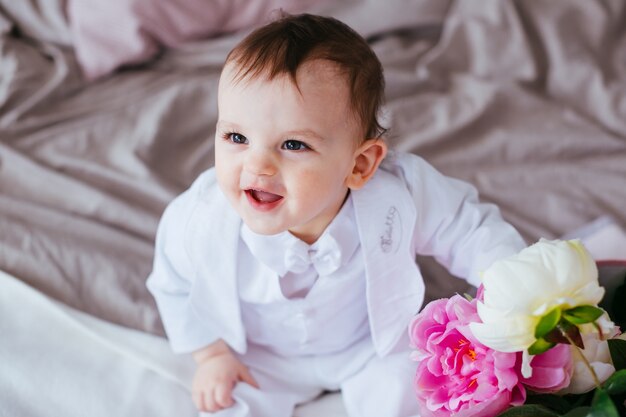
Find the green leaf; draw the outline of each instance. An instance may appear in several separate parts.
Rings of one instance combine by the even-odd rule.
[[[498,417],[560,417],[556,412],[552,411],[545,407],[540,405],[523,405],[521,406],[513,407],[498,415]]]
[[[603,383],[603,387],[608,393],[612,395],[616,395],[626,393],[626,370],[624,369],[616,372],[612,375]]]
[[[591,411],[591,407],[590,407],[584,406],[586,407],[580,407],[573,409],[569,412],[563,415],[563,417],[587,417]]]
[[[609,339],[608,342],[611,358],[616,369],[619,370],[626,369],[626,341],[619,339]]]
[[[562,397],[572,404],[573,409],[574,408],[586,406],[590,406],[594,395],[594,391],[590,391],[582,394],[568,394]]]
[[[576,325],[579,325],[593,322],[599,318],[604,314],[604,311],[600,308],[589,305],[582,305],[584,306],[579,306],[563,311],[563,317],[570,322]]]
[[[588,415],[590,417],[620,417],[617,409],[615,405],[611,399],[608,393],[603,389],[598,388],[595,392],[594,398],[592,402],[591,411]]]
[[[529,354],[532,355],[538,355],[545,352],[550,349],[556,345],[556,343],[546,341],[545,339],[541,338],[535,341],[528,349]]]
[[[556,329],[548,334],[545,338],[548,342],[557,343],[562,343],[569,344],[571,340],[574,345],[584,350],[584,346],[581,334],[579,328],[575,325],[571,323],[563,317]]]
[[[527,391],[527,398],[525,404],[530,404],[541,405],[546,407],[560,414],[566,413],[571,410],[573,406],[567,399],[562,396],[553,394],[535,394]]]
[[[539,339],[542,338],[557,326],[561,318],[561,311],[559,308],[555,308],[541,318],[535,329],[535,338]]]

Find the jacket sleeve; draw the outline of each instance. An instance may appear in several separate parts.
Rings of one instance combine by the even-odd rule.
[[[188,226],[191,211],[194,204],[194,191],[192,187],[173,201],[166,209],[161,219],[157,230],[153,269],[147,281],[147,287],[155,298],[172,350],[177,353],[184,353],[194,351],[208,345],[218,339],[218,333],[207,320],[202,320],[194,310],[191,300],[191,292],[197,272],[192,265],[186,246],[185,238],[185,230]]]
[[[495,205],[479,202],[477,189],[468,183],[443,175],[420,157],[410,154],[400,154],[398,158],[399,165],[415,202],[417,213],[413,242],[416,253],[433,257],[453,274],[466,280],[474,286],[480,285],[482,272],[496,260],[515,254],[527,245],[517,231],[501,217],[499,210]]]

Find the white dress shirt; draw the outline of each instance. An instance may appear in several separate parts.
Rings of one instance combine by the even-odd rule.
[[[326,354],[342,350],[369,335],[365,289],[365,273],[352,200],[349,196],[342,208],[317,241],[310,246],[287,231],[276,235],[258,235],[242,224],[238,269],[238,285],[243,320],[249,342],[265,346],[278,353],[285,355]]]

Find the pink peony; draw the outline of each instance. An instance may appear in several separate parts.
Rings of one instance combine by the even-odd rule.
[[[475,339],[469,329],[469,322],[480,322],[476,309],[476,300],[470,301],[457,295],[447,299],[436,300],[430,303],[414,319],[409,328],[409,334],[412,344],[415,349],[414,359],[419,361],[414,383],[422,417],[444,417],[448,416],[463,417],[488,417],[495,416],[511,406],[523,405],[526,393],[519,378],[516,368],[517,353],[498,352],[484,346]]]
[[[568,386],[572,377],[573,371],[573,363],[570,345],[562,344],[557,344],[554,348],[532,358],[531,364],[532,370],[532,375],[528,378],[522,378],[523,384],[528,388],[536,392],[545,393],[554,393]],[[521,353],[519,356],[519,364],[521,368]]]

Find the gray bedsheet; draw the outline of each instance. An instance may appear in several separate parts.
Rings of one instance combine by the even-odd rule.
[[[61,0],[19,2],[0,0],[0,268],[50,297],[103,320],[156,335],[164,334],[155,305],[144,284],[151,267],[153,241],[158,219],[167,202],[189,185],[198,174],[212,165],[217,79],[226,54],[244,32],[188,43],[176,49],[164,50],[157,58],[94,81],[84,80],[75,58]],[[446,174],[475,183],[483,199],[500,205],[505,218],[518,228],[530,244],[540,237],[554,238],[607,214],[626,227],[626,3],[620,0],[424,1],[424,7],[436,7],[441,19],[424,20],[406,13],[405,1],[397,0],[383,8],[376,1],[355,1],[327,9],[365,34],[384,64],[387,84],[384,122],[391,128],[388,140],[392,147],[420,154]],[[465,287],[428,259],[424,260],[432,297],[446,295]]]

